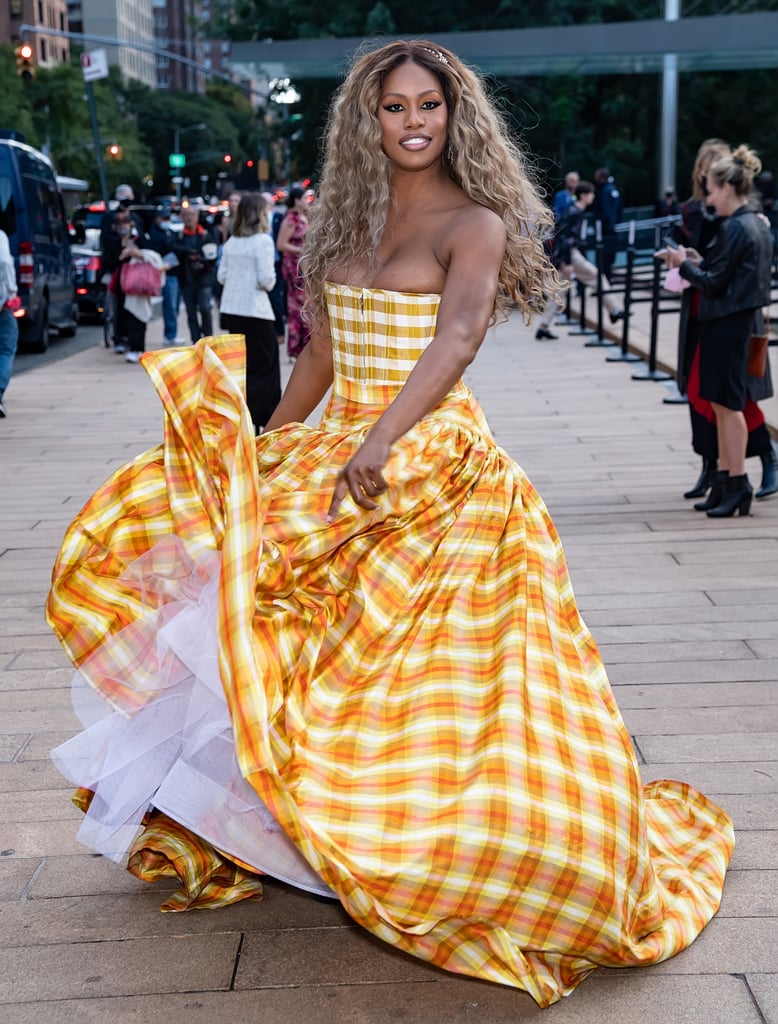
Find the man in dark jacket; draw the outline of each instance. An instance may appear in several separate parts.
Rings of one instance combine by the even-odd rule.
[[[607,167],[597,169],[594,176],[595,198],[592,208],[592,219],[601,223],[603,246],[601,260],[601,270],[606,277],[610,277],[617,244],[616,225],[621,222],[623,211],[623,202],[621,194],[615,183],[612,175]]]
[[[180,263],[178,270],[181,294],[185,305],[192,345],[201,338],[213,334],[212,306],[218,254],[218,238],[215,232],[201,224],[199,207],[189,205],[182,210],[184,228],[180,237],[174,242],[172,249]]]

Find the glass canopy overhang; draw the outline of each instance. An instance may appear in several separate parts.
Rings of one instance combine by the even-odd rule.
[[[438,33],[432,38],[484,73],[502,77],[597,74],[642,74],[662,72],[666,55],[675,54],[679,72],[778,68],[778,12],[761,12],[663,21],[659,20],[463,33]],[[232,66],[240,74],[251,78],[284,75],[293,79],[341,77],[355,55],[365,49],[373,49],[387,40],[352,38],[297,39],[289,41],[233,43]]]

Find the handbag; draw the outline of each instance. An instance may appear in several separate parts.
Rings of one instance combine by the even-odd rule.
[[[160,270],[146,262],[128,262],[122,266],[120,276],[120,283],[122,291],[127,295],[145,296],[149,297],[159,295],[162,287],[162,276]]]
[[[765,315],[763,332],[759,334],[750,334],[748,344],[747,376],[752,377],[764,377],[766,372],[769,340],[769,316]]]

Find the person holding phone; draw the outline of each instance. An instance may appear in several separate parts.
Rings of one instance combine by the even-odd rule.
[[[704,181],[708,203],[723,222],[702,257],[696,249],[682,245],[659,251],[669,267],[678,267],[680,273],[699,293],[698,319],[700,326],[699,366],[699,397],[709,402],[715,419],[719,453],[719,466],[707,501],[696,506],[714,518],[749,514],[753,492],[744,469],[749,431],[744,413],[747,399],[747,355],[749,334],[762,328],[761,308],[769,305],[772,243],[768,227],[749,203],[754,176],[762,167],[757,155],[742,145],[732,154],[725,152],[712,161]]]

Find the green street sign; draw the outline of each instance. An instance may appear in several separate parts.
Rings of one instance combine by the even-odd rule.
[[[171,153],[169,156],[169,168],[183,168],[186,164],[186,158],[184,153]]]

